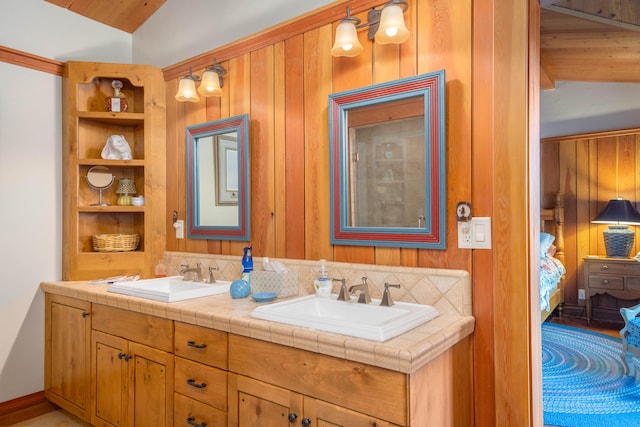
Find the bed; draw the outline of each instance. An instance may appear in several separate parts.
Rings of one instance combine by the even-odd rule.
[[[558,308],[558,316],[562,317],[562,312],[564,300],[564,278],[566,271],[564,264],[565,259],[563,230],[564,222],[564,198],[562,193],[556,193],[553,208],[541,210],[540,257],[540,297],[541,321],[543,322]]]

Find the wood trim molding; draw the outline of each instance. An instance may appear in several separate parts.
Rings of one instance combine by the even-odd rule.
[[[350,6],[352,16],[387,2],[383,0],[349,0],[326,6],[316,11],[310,12],[263,31],[175,64],[164,68],[163,70],[165,82],[188,74],[190,65],[194,70],[204,69],[210,65],[215,57],[218,63],[231,59],[307,32],[312,29],[320,27],[333,22],[338,22],[346,16],[346,7]]]
[[[58,407],[46,400],[44,391],[40,391],[35,393],[17,398],[9,401],[0,403],[0,426],[5,426],[14,424],[58,409]]]
[[[569,139],[575,140],[596,138],[609,137],[615,137],[640,133],[640,128],[631,128],[627,129],[605,131],[602,131],[589,133],[568,135],[559,136],[543,138],[539,141],[542,143],[547,143],[558,142],[563,141]]]
[[[55,75],[62,76],[64,63],[56,60],[46,58],[10,48],[0,45],[0,61],[44,72],[50,73]]]

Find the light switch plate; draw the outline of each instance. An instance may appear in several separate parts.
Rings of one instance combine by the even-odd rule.
[[[481,249],[491,249],[491,217],[473,217],[469,222],[458,222],[458,248]]]
[[[176,239],[184,239],[184,220],[177,220],[173,225],[176,231]]]

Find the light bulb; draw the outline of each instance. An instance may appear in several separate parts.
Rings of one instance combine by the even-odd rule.
[[[348,19],[345,19],[339,23],[336,29],[335,43],[331,50],[331,55],[335,57],[342,56],[353,57],[360,53],[363,49],[363,48],[359,41],[356,27],[353,21]]]
[[[381,14],[379,28],[375,35],[375,42],[381,44],[389,44],[387,43],[399,44],[404,42],[408,39],[410,34],[404,23],[403,9],[399,5],[389,4],[384,7]]]

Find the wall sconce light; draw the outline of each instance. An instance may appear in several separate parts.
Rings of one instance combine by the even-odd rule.
[[[192,73],[192,68],[189,69],[189,74],[183,77],[179,82],[178,91],[175,96],[175,100],[182,102],[195,102],[199,101],[198,93],[203,96],[207,97],[212,96],[222,96],[223,77],[227,72],[225,68],[218,64],[214,57],[213,64],[204,71],[202,78]],[[196,92],[195,82],[201,82]]]
[[[336,29],[336,33],[334,45],[331,50],[331,55],[335,57],[342,56],[353,57],[359,54],[363,49],[358,39],[357,32],[359,28],[369,27],[368,38],[380,44],[399,44],[404,42],[408,39],[410,34],[405,25],[403,14],[408,8],[408,3],[403,0],[392,0],[384,5],[382,9],[371,9],[367,16],[368,23],[361,24],[361,20],[351,16],[349,7],[347,7],[347,16],[341,20]]]
[[[640,225],[640,214],[629,201],[618,198],[614,200],[610,200],[606,206],[591,222],[598,224],[611,224],[608,229],[603,232],[606,253],[607,257],[615,257],[628,258],[634,242],[635,232],[629,229],[627,225]]]

